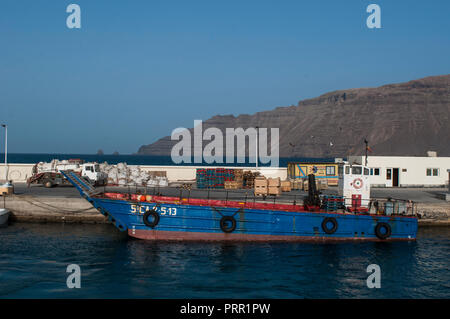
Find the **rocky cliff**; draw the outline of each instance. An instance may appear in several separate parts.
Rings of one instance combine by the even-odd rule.
[[[364,137],[368,140],[373,151],[372,155],[397,155],[426,156],[427,149],[437,151],[439,156],[450,156],[450,75],[429,77],[404,83],[387,85],[375,88],[364,88],[343,90],[327,93],[316,98],[300,101],[297,106],[279,107],[270,111],[261,112],[251,115],[217,115],[203,122],[203,127],[217,127],[224,131],[224,128],[275,127],[280,129],[280,157],[287,157],[341,157],[351,155],[361,155],[364,151]],[[143,146],[139,149],[138,154],[159,155],[170,155],[171,148],[178,141],[172,141],[167,135],[152,144]]]

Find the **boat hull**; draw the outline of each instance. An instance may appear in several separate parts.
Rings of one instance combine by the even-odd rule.
[[[91,202],[97,209],[109,217],[116,226],[123,231],[127,231],[129,236],[136,238],[149,240],[190,241],[306,241],[374,241],[415,240],[417,231],[417,221],[416,217],[370,215],[364,214],[316,212],[302,211],[300,207],[297,211],[285,211],[228,207],[205,206],[167,203],[155,203],[99,198],[94,198]],[[158,214],[159,220],[155,226],[151,227],[144,223],[144,214],[152,210]],[[235,228],[230,232],[225,232],[220,222],[225,216],[230,217],[235,220]],[[377,236],[376,227],[381,223],[389,225],[390,233],[388,237],[384,238]],[[325,219],[334,219],[337,227],[333,232],[329,233],[330,227],[324,227]]]
[[[411,241],[416,239],[414,238],[389,238],[384,240],[374,237],[344,237],[310,236],[286,235],[259,235],[245,234],[207,233],[197,232],[175,231],[142,230],[141,230],[128,230],[128,235],[131,237],[144,240],[161,241],[181,241],[200,242],[204,241],[209,242],[221,242],[225,241],[236,242],[326,242],[359,241]]]

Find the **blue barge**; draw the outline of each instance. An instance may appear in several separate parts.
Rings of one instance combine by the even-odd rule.
[[[310,187],[309,195],[302,204],[280,204],[256,201],[240,201],[218,200],[119,193],[108,193],[100,191],[71,171],[61,172],[93,206],[104,215],[121,231],[126,231],[130,237],[149,240],[204,241],[339,241],[347,240],[372,241],[416,240],[417,218],[413,212],[409,215],[392,213],[384,216],[378,211],[374,214],[368,209],[345,210],[341,205],[336,211],[330,211],[320,204],[320,199],[314,188]]]

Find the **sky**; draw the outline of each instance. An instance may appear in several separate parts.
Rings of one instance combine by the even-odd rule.
[[[295,105],[301,100],[335,90],[362,87],[372,87],[430,76],[450,73],[450,0],[395,0],[386,1],[374,0],[268,1],[264,0],[186,1],[164,0],[160,1],[2,0],[0,4],[0,122],[8,125],[8,152],[23,153],[68,153],[89,154],[101,149],[106,153],[133,154],[142,145],[151,143],[171,133],[176,127],[192,127],[195,119],[205,120],[217,114],[251,114],[281,106]],[[66,7],[73,2],[81,7],[81,29],[68,29]],[[366,7],[373,2],[381,7],[381,29],[368,29]],[[0,133],[3,148],[3,129]]]

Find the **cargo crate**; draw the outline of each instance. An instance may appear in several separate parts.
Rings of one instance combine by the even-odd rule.
[[[268,193],[268,187],[266,186],[255,186],[254,190],[254,194],[257,196],[263,195],[267,195]]]
[[[271,195],[280,195],[281,193],[281,187],[277,186],[269,186],[268,189],[268,194]]]
[[[290,181],[281,181],[281,191],[284,192],[290,192],[292,190],[291,183]]]
[[[266,178],[264,177],[256,177],[254,181],[254,185],[257,186],[262,186],[266,187],[268,186],[268,182]]]
[[[279,177],[277,178],[269,178],[268,181],[268,186],[271,187],[271,186],[274,187],[279,187],[281,185],[281,181]]]

